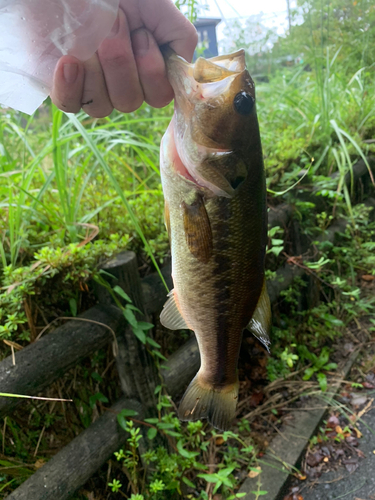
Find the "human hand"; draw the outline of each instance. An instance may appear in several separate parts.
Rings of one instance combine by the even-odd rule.
[[[51,99],[61,110],[74,113],[83,108],[86,113],[97,118],[108,116],[114,108],[122,112],[131,112],[139,108],[144,101],[156,108],[162,107],[169,103],[173,97],[173,92],[166,75],[166,68],[159,46],[168,43],[175,52],[190,61],[193,55],[197,40],[197,35],[193,26],[178,10],[170,0],[121,0],[118,17],[110,35],[104,40],[96,53],[87,61],[83,63],[72,56],[62,56],[55,69]]]

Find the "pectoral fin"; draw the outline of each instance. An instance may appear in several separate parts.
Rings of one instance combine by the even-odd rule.
[[[212,255],[213,247],[212,232],[210,222],[204,203],[202,196],[197,195],[195,201],[189,205],[183,201],[181,205],[183,213],[183,219],[185,236],[188,247],[191,253],[202,263],[207,263]]]
[[[189,329],[178,308],[175,297],[174,290],[172,290],[168,295],[168,299],[164,306],[160,316],[160,321],[162,325],[171,330]]]
[[[266,281],[264,280],[261,294],[255,311],[247,327],[247,328],[257,339],[261,341],[266,348],[269,353],[269,346],[271,342],[269,335],[270,333],[272,321],[270,300],[268,294],[266,285]]]

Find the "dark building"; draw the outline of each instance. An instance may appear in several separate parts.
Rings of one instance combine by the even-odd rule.
[[[221,19],[213,18],[198,18],[194,24],[197,30],[198,34],[198,43],[197,48],[195,52],[194,59],[200,56],[206,57],[213,57],[218,55],[218,51],[216,33],[216,27],[221,21]]]

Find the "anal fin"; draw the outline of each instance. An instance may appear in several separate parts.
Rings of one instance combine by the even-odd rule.
[[[172,290],[168,295],[168,299],[164,306],[160,316],[160,321],[162,325],[171,330],[189,329],[177,306],[174,290]]]
[[[270,300],[268,295],[265,278],[264,280],[262,290],[260,297],[258,301],[257,306],[249,323],[246,328],[265,346],[268,352],[270,352],[269,347],[271,343],[270,337],[270,333],[272,321],[271,308]]]

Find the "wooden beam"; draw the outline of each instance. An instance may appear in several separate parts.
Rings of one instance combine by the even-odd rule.
[[[82,359],[108,344],[108,342],[114,339],[114,332],[125,327],[125,320],[119,309],[112,306],[103,306],[97,305],[78,317],[77,320],[71,320],[50,333],[16,353],[14,359],[10,356],[3,360],[0,364],[0,384],[1,392],[6,393],[28,395],[37,395],[40,391],[49,386],[58,379],[67,371],[78,364]],[[0,397],[0,417],[10,412],[19,404],[25,401],[24,399],[4,397]]]
[[[117,414],[123,409],[131,409],[138,412],[137,418],[141,420],[144,418],[142,406],[136,401],[123,397],[94,423],[74,439],[26,481],[7,497],[10,500],[66,500],[93,475],[119,448],[125,444],[128,435],[119,425],[117,421]]]

